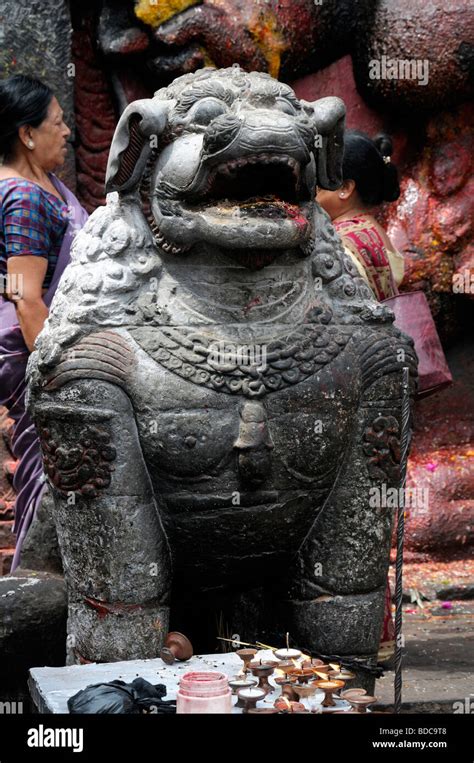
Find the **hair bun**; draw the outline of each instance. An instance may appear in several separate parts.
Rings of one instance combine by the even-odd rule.
[[[390,157],[393,152],[393,143],[391,137],[387,134],[381,133],[374,137],[373,141],[376,147],[379,151],[383,157]]]
[[[369,205],[375,205],[387,201],[393,201],[397,199],[400,193],[397,168],[390,160],[393,148],[392,140],[389,135],[381,134],[372,139],[366,134],[358,130],[346,130],[344,138],[343,175],[344,180],[354,179],[357,191],[363,203]]]

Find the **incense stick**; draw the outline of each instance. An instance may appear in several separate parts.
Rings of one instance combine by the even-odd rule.
[[[247,646],[260,649],[264,648],[269,650],[276,651],[277,647],[265,644],[261,642],[251,643],[247,642],[243,642],[239,640],[231,638],[219,637],[218,635],[217,639],[237,644],[243,646]]]

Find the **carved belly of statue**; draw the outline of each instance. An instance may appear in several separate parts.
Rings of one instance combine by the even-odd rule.
[[[258,398],[220,392],[212,393],[167,371],[161,375],[154,391],[155,401],[170,402],[173,407],[163,409],[158,402],[148,402],[147,414],[139,417],[138,424],[145,460],[163,513],[163,520],[175,554],[176,568],[188,579],[201,586],[208,584],[217,573],[221,582],[250,578],[257,572],[268,572],[279,564],[288,562],[310,530],[334,483],[349,441],[357,405],[357,383],[341,373],[342,358],[336,360],[321,373],[318,380],[313,376],[305,382]],[[198,536],[206,539],[205,543],[195,543]]]

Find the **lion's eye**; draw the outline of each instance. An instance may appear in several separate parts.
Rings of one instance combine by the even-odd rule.
[[[287,101],[278,97],[275,102],[275,107],[279,110],[287,114],[294,116],[297,114],[296,109]]]
[[[220,100],[212,98],[206,98],[201,100],[196,104],[192,108],[189,115],[191,122],[203,125],[207,125],[215,118],[227,111],[227,106]]]

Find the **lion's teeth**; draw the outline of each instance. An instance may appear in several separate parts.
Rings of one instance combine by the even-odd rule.
[[[173,244],[166,240],[165,236],[161,232],[156,222],[153,218],[148,217],[149,226],[153,234],[153,237],[156,245],[166,252],[170,252],[173,254],[180,254],[188,249],[190,247],[183,247]]]

